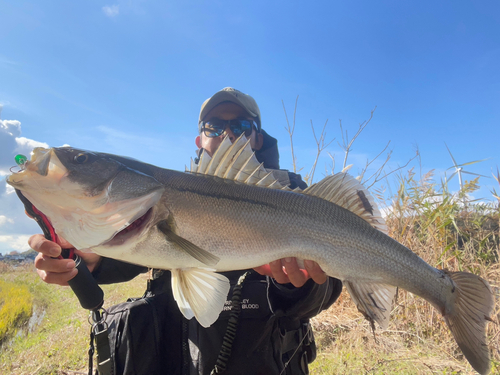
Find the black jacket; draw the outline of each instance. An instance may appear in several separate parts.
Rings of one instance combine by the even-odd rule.
[[[233,287],[245,271],[235,271],[223,273],[230,281],[231,287],[225,307],[217,321],[210,327],[204,328],[195,319],[187,320],[182,316],[172,295],[170,271],[162,271],[151,283],[145,297],[110,307],[108,320],[112,355],[116,368],[116,374],[152,374],[209,375],[219,359],[231,315],[231,301]],[[340,294],[343,283],[330,277],[325,284],[319,285],[310,280],[301,288],[278,284],[271,278],[250,271],[243,284],[241,296],[241,310],[230,355],[225,363],[227,367],[225,374],[249,375],[308,374],[307,366],[316,356],[314,340],[309,329],[309,319],[333,304]],[[108,278],[112,269],[117,270],[115,261],[106,258],[101,264],[100,273]],[[127,265],[129,276],[132,268],[143,272],[142,267]]]
[[[264,374],[308,374],[307,364],[315,359],[315,346],[308,320],[333,304],[342,291],[342,282],[330,277],[326,283],[319,285],[310,280],[301,288],[276,283],[273,279],[250,271],[242,286],[240,301],[242,309],[237,321],[230,353],[221,353],[223,342],[227,339],[228,321],[235,318],[231,316],[231,301],[234,286],[245,270],[222,273],[230,280],[231,287],[225,307],[217,321],[211,327],[203,328],[195,319],[187,320],[181,314],[173,297],[171,287],[171,276],[169,271],[155,271],[145,296],[110,308],[108,318],[112,356],[115,363],[117,374],[170,374],[209,375],[221,358],[227,368],[225,374],[251,375]],[[93,275],[102,284],[126,281],[148,270],[143,267],[125,263],[104,257]],[[264,146],[255,154],[266,168],[274,169],[279,168],[278,162],[279,158],[276,140],[264,132]],[[307,186],[298,175],[289,172],[290,188]]]

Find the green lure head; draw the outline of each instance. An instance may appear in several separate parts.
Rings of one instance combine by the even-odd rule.
[[[18,166],[24,171],[25,165],[27,161],[28,160],[26,156],[21,154],[19,154],[15,156],[15,161]]]

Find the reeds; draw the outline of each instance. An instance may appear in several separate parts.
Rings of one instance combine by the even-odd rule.
[[[493,360],[492,374],[500,372],[500,268],[500,235],[499,231],[500,211],[498,198],[489,203],[474,201],[470,196],[479,187],[477,178],[464,184],[458,193],[451,193],[446,182],[439,184],[434,182],[432,173],[425,174],[420,180],[415,180],[415,173],[411,170],[398,176],[399,188],[387,211],[386,219],[391,236],[412,250],[434,267],[454,271],[468,271],[479,275],[490,282],[495,294],[496,305],[492,318],[496,323],[489,324],[487,333]],[[437,373],[474,373],[464,358],[439,312],[423,299],[400,289],[391,316],[391,323],[387,331],[377,331],[373,338],[368,325],[357,311],[348,294],[344,291],[339,302],[313,320],[319,345],[325,358],[335,358],[330,367],[324,369],[320,363],[313,373],[356,373]],[[355,353],[345,366],[341,364],[349,352]],[[399,359],[401,367],[390,369]],[[374,356],[371,360],[366,358],[366,351]],[[363,363],[357,363],[354,358],[364,358]]]

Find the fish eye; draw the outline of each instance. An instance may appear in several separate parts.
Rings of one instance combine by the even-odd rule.
[[[87,162],[89,158],[88,154],[84,153],[80,153],[74,157],[74,161],[79,164],[83,164]]]

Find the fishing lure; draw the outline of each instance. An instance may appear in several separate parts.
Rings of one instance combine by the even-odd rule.
[[[25,169],[25,166],[28,160],[26,156],[22,154],[19,154],[15,156],[15,161],[18,166],[23,170]]]

